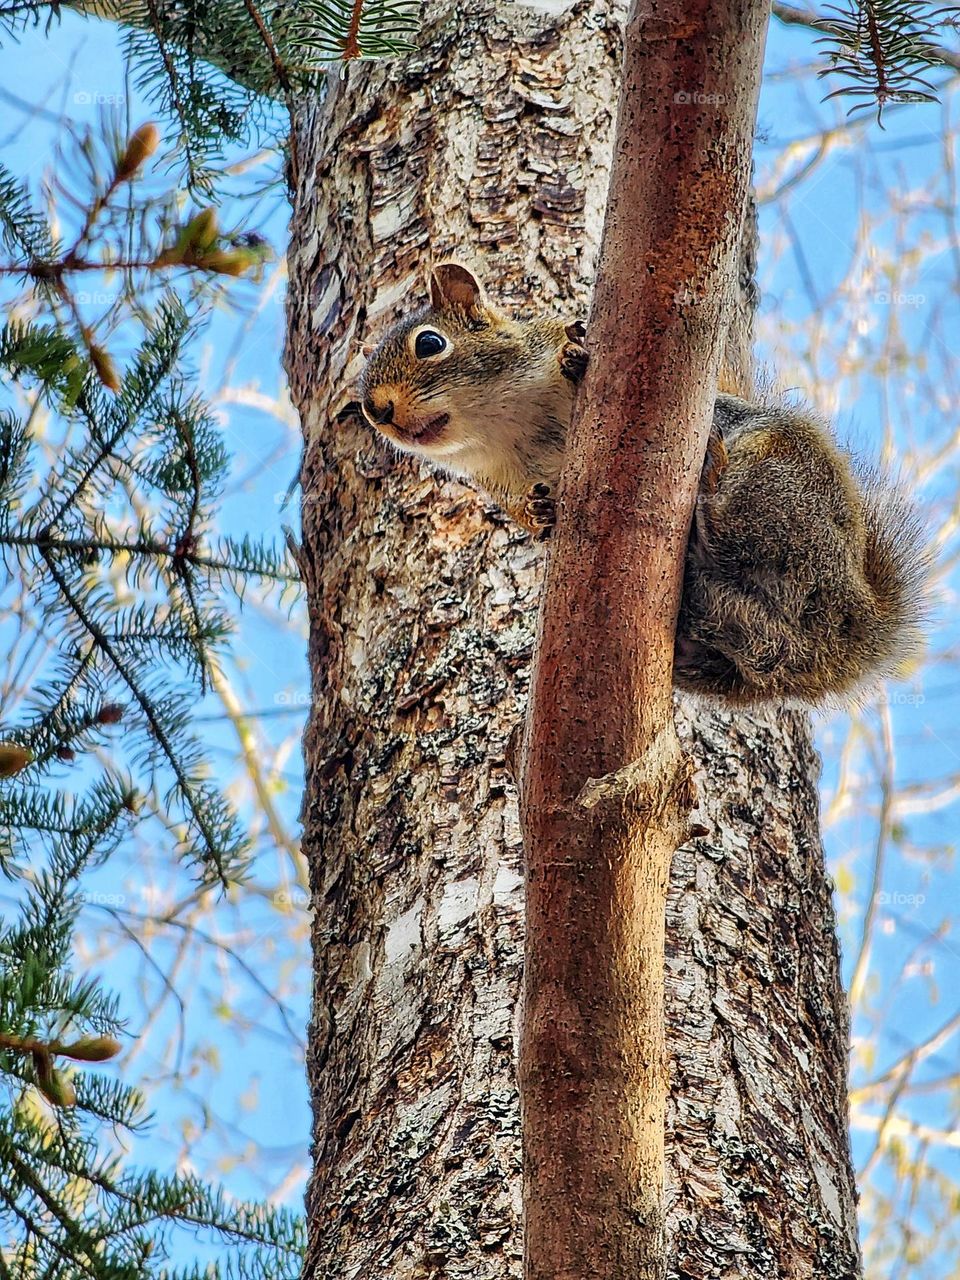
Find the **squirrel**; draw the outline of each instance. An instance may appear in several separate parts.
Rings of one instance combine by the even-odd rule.
[[[850,458],[812,411],[721,392],[717,398],[686,554],[674,660],[674,685],[740,706],[770,701],[811,707],[858,698],[883,676],[893,675],[919,650],[928,559],[921,523],[897,487]],[[514,320],[490,303],[475,276],[463,266],[447,262],[430,273],[430,302],[392,327],[373,350],[359,379],[362,416],[396,446],[482,487],[518,522],[541,537],[549,535],[576,389],[587,369],[584,326],[550,318]]]

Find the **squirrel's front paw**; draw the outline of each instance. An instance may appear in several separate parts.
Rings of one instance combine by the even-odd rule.
[[[564,345],[559,354],[559,362],[562,375],[578,386],[585,376],[588,360],[587,350],[582,346],[582,341],[585,336],[585,329],[582,323],[577,322],[567,326],[566,332],[569,341]]]
[[[540,482],[531,488],[527,495],[524,509],[524,513],[537,541],[543,541],[551,537],[556,520],[556,508],[555,499],[551,496],[549,486]]]

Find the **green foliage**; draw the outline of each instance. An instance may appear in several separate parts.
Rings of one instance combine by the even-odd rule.
[[[298,1274],[303,1245],[301,1222],[286,1212],[231,1202],[195,1177],[165,1176],[125,1169],[116,1155],[102,1155],[96,1134],[101,1123],[132,1134],[147,1122],[139,1093],[114,1079],[86,1070],[73,1076],[77,1105],[53,1111],[41,1101],[34,1056],[0,1046],[0,1201],[0,1277],[21,1280],[132,1280],[155,1276],[175,1280],[257,1277],[285,1280]],[[36,877],[17,921],[0,935],[0,1036],[15,1027],[17,1036],[42,1041],[121,1033],[115,1001],[105,996],[97,982],[75,977],[70,970],[71,934],[78,907],[76,885],[80,875],[106,856],[119,833],[115,820],[127,807],[122,792],[101,784],[83,808],[74,810],[52,850],[48,869]],[[221,1266],[167,1266],[179,1232],[196,1239],[198,1233],[234,1246],[233,1261]]]
[[[194,708],[232,628],[225,601],[254,582],[281,590],[294,576],[284,553],[249,539],[214,538],[210,531],[228,460],[211,410],[194,391],[184,356],[224,278],[254,270],[263,256],[256,237],[223,236],[212,208],[181,218],[176,198],[149,196],[139,171],[158,143],[152,125],[125,139],[109,122],[100,135],[77,137],[62,169],[77,234],[58,238],[22,183],[0,169],[0,282],[8,284],[8,320],[0,329],[0,558],[6,571],[4,641],[46,658],[29,666],[28,697],[5,702],[0,728],[0,867],[10,883],[15,917],[0,918],[0,1275],[38,1280],[295,1276],[302,1252],[302,1223],[287,1213],[232,1202],[197,1178],[136,1171],[121,1159],[122,1138],[148,1122],[138,1093],[92,1065],[119,1052],[123,1030],[116,1002],[97,978],[73,971],[72,940],[84,877],[96,871],[138,824],[142,797],[151,796],[168,823],[170,851],[192,861],[204,882],[229,887],[245,873],[245,837],[190,728]],[[109,266],[113,292],[89,295],[76,286]],[[175,1260],[216,1246],[230,1262],[176,1266]]]
[[[827,97],[857,98],[850,113],[876,106],[878,123],[885,107],[890,104],[937,101],[936,87],[923,77],[930,69],[945,64],[945,50],[936,40],[942,31],[954,33],[960,10],[954,6],[937,6],[912,0],[847,0],[846,7],[826,6],[831,15],[816,24],[827,33],[818,41],[824,48],[832,64],[821,75],[839,74],[848,80]]]
[[[0,165],[0,245],[9,255],[21,255],[26,259],[41,259],[52,258],[56,251],[53,238],[46,221],[34,209],[27,188]]]
[[[176,133],[175,163],[182,166],[189,186],[208,193],[217,186],[213,161],[222,154],[224,144],[256,142],[280,132],[279,119],[269,99],[276,90],[276,79],[257,32],[243,3],[208,5],[191,0],[186,5],[144,5],[141,22],[126,27],[124,39],[126,57],[134,69],[136,87],[174,126]]]
[[[136,85],[177,128],[177,161],[183,161],[190,187],[209,192],[216,184],[210,158],[220,155],[224,142],[273,141],[284,129],[278,103],[291,107],[297,94],[322,94],[326,72],[338,63],[344,66],[356,59],[393,57],[413,49],[421,11],[416,0],[318,0],[259,6],[252,0],[221,0],[213,5],[197,0],[167,6],[148,0],[136,8],[136,18],[127,25],[124,47],[136,73]]]
[[[148,774],[159,768],[169,773],[166,807],[183,822],[182,848],[225,884],[238,870],[243,841],[234,818],[203,774],[199,751],[188,729],[192,694],[170,684],[174,665],[194,682],[201,682],[212,655],[230,629],[218,605],[224,583],[251,575],[281,581],[289,574],[278,555],[269,549],[226,543],[208,548],[201,537],[226,464],[223,450],[204,405],[186,392],[177,367],[190,319],[172,294],[158,306],[154,323],[115,394],[103,388],[89,368],[79,389],[67,388],[57,407],[83,430],[25,504],[21,498],[36,464],[26,424],[8,415],[0,433],[0,473],[4,478],[0,516],[0,554],[9,573],[18,573],[60,640],[55,676],[34,692],[35,716],[7,734],[35,757],[22,776],[26,785],[40,785],[52,761],[103,736],[103,707],[122,698],[125,748],[134,766]],[[41,327],[28,334],[35,358],[24,363],[24,330],[16,326],[0,333],[0,369],[30,379],[63,345],[55,333],[45,352]],[[151,595],[152,603],[120,608],[106,578],[120,563],[130,588]],[[108,518],[105,510],[125,484],[143,510],[126,521]],[[36,389],[48,395],[55,391],[53,378]]]
[[[359,4],[343,0],[334,0],[321,4],[309,0],[294,7],[294,18],[290,28],[287,43],[303,66],[317,70],[339,61],[349,61],[354,58],[382,58],[395,57],[416,48],[414,38],[419,27],[420,7],[405,0],[367,0]]]

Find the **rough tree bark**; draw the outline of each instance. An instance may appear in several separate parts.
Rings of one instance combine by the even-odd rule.
[[[531,1280],[657,1280],[664,1276],[664,1128],[667,1089],[664,1022],[664,927],[670,860],[690,831],[691,773],[674,729],[671,671],[686,540],[715,399],[724,335],[731,327],[768,11],[767,1],[668,0],[655,6],[634,0],[625,25],[623,79],[599,267],[587,337],[591,360],[572,423],[557,526],[545,581],[521,786],[527,933],[519,1067],[524,1163],[525,1275]]]
[[[322,103],[303,102],[297,120],[301,180],[293,213],[287,364],[305,432],[303,562],[309,603],[313,704],[305,745],[308,779],[303,814],[314,896],[315,996],[308,1062],[316,1119],[307,1276],[500,1280],[521,1275],[519,1123],[514,1063],[521,962],[523,865],[508,743],[525,705],[543,551],[472,492],[391,456],[367,431],[335,420],[360,361],[358,344],[419,295],[424,264],[454,254],[477,267],[504,306],[585,313],[604,208],[620,60],[620,10],[598,0],[573,5],[501,6],[473,1],[428,8],[419,53],[396,64],[352,69]],[[682,847],[672,862],[667,924],[666,998],[671,1091],[667,1119],[667,1248],[671,1275],[692,1280],[859,1276],[853,1190],[846,1135],[846,1027],[830,896],[817,829],[816,762],[803,716],[752,718],[682,705],[680,736],[701,767],[700,791],[711,834]]]

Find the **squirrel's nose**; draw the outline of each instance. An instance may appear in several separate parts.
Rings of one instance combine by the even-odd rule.
[[[394,411],[394,404],[392,400],[388,401],[382,406],[378,406],[372,398],[368,397],[364,404],[365,413],[372,422],[381,425],[386,425],[392,423]]]

